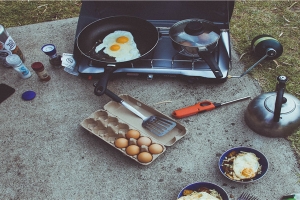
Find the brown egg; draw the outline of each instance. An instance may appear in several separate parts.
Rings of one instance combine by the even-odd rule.
[[[129,155],[133,156],[139,154],[140,150],[140,149],[141,148],[136,145],[131,145],[126,148],[126,153]]]
[[[134,130],[132,129],[128,131],[125,136],[126,136],[127,139],[131,138],[138,139],[140,136],[140,132],[138,130]]]
[[[151,162],[153,158],[151,154],[147,152],[141,152],[140,155],[139,153],[137,158],[140,162],[145,163]]]
[[[155,144],[150,145],[149,148],[149,152],[153,154],[158,154],[162,152],[163,151],[163,147],[159,144],[153,143]]]
[[[150,138],[146,137],[142,136],[144,137],[140,137],[137,141],[137,145],[140,146],[144,145],[149,146],[151,143],[152,142]]]
[[[125,138],[119,138],[117,139],[116,139],[114,143],[116,147],[121,148],[126,148],[128,145],[129,141]]]

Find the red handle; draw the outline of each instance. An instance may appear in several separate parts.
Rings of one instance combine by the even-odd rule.
[[[171,114],[176,118],[183,118],[189,116],[194,115],[200,112],[209,111],[215,109],[216,107],[214,103],[209,101],[204,101],[200,102],[195,104],[196,105],[190,106],[176,110]]]

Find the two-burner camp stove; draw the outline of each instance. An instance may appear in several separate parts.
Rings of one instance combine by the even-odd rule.
[[[114,74],[137,75],[135,76],[144,75],[151,80],[155,75],[174,76],[185,76],[189,81],[206,80],[216,82],[222,82],[226,81],[231,62],[230,45],[229,24],[234,5],[234,1],[98,1],[94,2],[90,1],[82,1],[82,5],[78,22],[76,33],[76,38],[84,27],[92,22],[102,18],[120,15],[126,15],[138,17],[149,21],[158,29],[160,36],[158,43],[154,49],[146,56],[132,63],[128,63],[115,71]],[[186,57],[175,50],[172,44],[172,41],[169,36],[169,28],[178,21],[192,18],[204,19],[212,22],[220,28],[221,32],[221,36],[217,46],[212,53],[223,75],[221,79],[217,79],[206,62],[201,57]],[[103,72],[106,64],[92,61],[80,54],[75,41],[74,50],[74,57],[76,61],[79,74],[90,79],[100,77]]]

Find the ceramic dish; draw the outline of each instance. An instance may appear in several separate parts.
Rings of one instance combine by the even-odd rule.
[[[264,154],[257,150],[252,148],[246,147],[237,147],[230,149],[223,153],[219,160],[218,166],[219,164],[219,169],[224,176],[230,180],[237,182],[244,183],[248,183],[256,181],[262,178],[266,173],[269,165],[267,159]],[[254,153],[258,159],[258,162],[261,168],[259,173],[256,174],[254,178],[247,179],[241,180],[237,180],[233,179],[226,175],[226,171],[224,165],[223,165],[224,160],[228,159],[230,153],[232,153],[233,152],[239,153],[243,152]]]
[[[219,200],[229,200],[229,199],[228,195],[224,189],[217,185],[212,183],[206,182],[197,182],[188,185],[183,188],[178,195],[177,198],[178,199],[183,196],[184,196],[184,191],[186,190],[190,190],[197,191],[200,189],[198,188],[203,188],[203,187],[211,190],[215,190],[221,197],[222,199]]]

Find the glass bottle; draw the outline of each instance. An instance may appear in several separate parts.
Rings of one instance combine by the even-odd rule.
[[[62,67],[61,63],[62,65],[61,56],[59,55],[57,55],[56,49],[55,45],[51,44],[48,44],[44,45],[41,49],[45,54],[49,56],[49,61],[51,65],[55,68],[62,68]]]
[[[15,41],[13,39],[9,34],[3,25],[0,24],[0,41],[3,43],[4,49],[8,50],[12,52],[12,54],[16,54],[21,58],[22,62],[25,62],[25,57],[21,50],[20,49],[18,45],[16,45]]]

